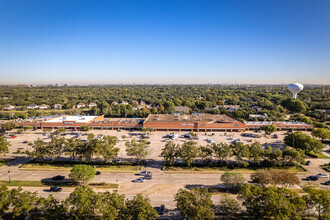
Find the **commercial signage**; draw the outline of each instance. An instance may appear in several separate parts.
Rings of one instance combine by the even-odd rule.
[[[180,126],[194,126],[194,124],[180,124]]]

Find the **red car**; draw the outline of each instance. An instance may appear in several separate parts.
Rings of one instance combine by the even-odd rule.
[[[17,138],[17,136],[13,135],[11,136],[9,137],[11,138]]]

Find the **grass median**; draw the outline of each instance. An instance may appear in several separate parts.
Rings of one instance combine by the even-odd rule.
[[[169,173],[174,173],[183,174],[188,173],[186,174],[193,173],[210,174],[219,173],[219,174],[223,173],[227,171],[233,171],[248,174],[255,172],[258,170],[268,169],[277,170],[286,170],[290,172],[296,173],[306,173],[306,171],[303,167],[299,166],[295,167],[296,166],[292,166],[288,167],[271,167],[269,168],[265,167],[237,168],[217,167],[191,167],[193,168],[185,167],[168,167],[168,169],[164,172]]]
[[[20,170],[33,171],[70,171],[73,167],[74,165],[78,165],[78,164],[69,163],[71,164],[60,163],[27,163],[29,164],[25,164],[20,167]],[[139,166],[135,165],[127,164],[103,164],[105,165],[99,164],[90,164],[97,170],[103,172],[110,172],[131,173],[135,173],[139,171],[139,167]],[[144,167],[140,166],[140,168],[140,169]]]
[[[70,181],[18,181],[14,180],[16,181],[11,181],[10,183],[7,181],[0,181],[0,186],[4,186],[23,187],[48,187],[52,186],[67,187],[75,187],[78,185],[74,182]],[[103,183],[90,183],[87,185],[93,188],[118,188],[118,184],[111,183],[107,183],[101,182]]]

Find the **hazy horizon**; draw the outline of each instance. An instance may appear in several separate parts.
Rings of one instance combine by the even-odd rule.
[[[330,1],[324,0],[315,1],[303,0],[280,1],[240,0],[153,1],[149,0],[133,1],[128,0],[116,1],[58,0],[52,1],[2,0],[0,4],[0,85],[21,84],[40,84],[44,85],[57,83],[80,84],[281,84],[296,83],[330,85]]]

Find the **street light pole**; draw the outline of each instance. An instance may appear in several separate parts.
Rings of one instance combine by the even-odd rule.
[[[11,183],[10,170],[8,170],[9,183]]]

